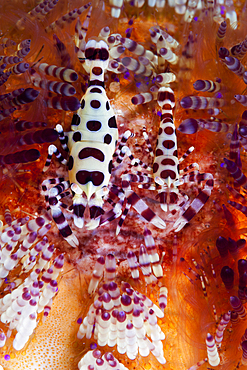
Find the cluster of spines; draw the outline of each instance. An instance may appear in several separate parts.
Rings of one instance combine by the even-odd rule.
[[[78,17],[87,9],[90,7],[91,3],[90,2],[85,5],[84,5],[77,9],[77,8],[74,9],[61,17],[52,23],[45,29],[47,33],[52,31],[57,27],[63,28],[65,25],[69,24],[75,20]]]
[[[35,7],[27,13],[27,17],[31,19],[32,20],[40,21],[44,19],[52,10],[56,5],[58,2],[58,0],[43,0]],[[16,22],[16,26],[19,30],[23,30],[25,29],[26,17],[22,17]]]
[[[3,56],[0,57],[2,63],[0,66],[0,85],[5,84],[9,77],[13,74],[20,75],[26,72],[29,68],[29,64],[23,61],[23,58],[26,58],[30,51],[30,40],[26,39],[17,45],[14,41],[10,45],[16,49],[15,54]],[[19,88],[8,93],[1,95],[0,104],[0,120],[2,120],[9,116],[17,109],[21,109],[22,105],[26,104],[31,103],[39,96],[39,92],[31,88]],[[14,52],[9,50],[10,54]],[[5,55],[9,52],[6,50]],[[7,48],[8,46],[8,42],[6,42]]]
[[[48,91],[53,92],[59,95],[45,98],[45,102],[49,108],[58,109],[67,111],[69,110],[74,111],[78,110],[80,106],[80,102],[77,98],[73,96],[76,92],[75,88],[69,83],[76,81],[78,77],[77,73],[73,70],[69,68],[63,67],[59,67],[54,65],[50,65],[46,63],[39,63],[35,68],[40,72],[45,75],[58,78],[64,82],[54,81],[49,81],[43,80],[41,76],[38,74],[34,68],[31,71],[31,80],[34,85],[35,86],[42,89],[46,92]]]
[[[247,187],[247,179],[245,175],[242,170],[242,166],[240,154],[240,148],[241,144],[245,149],[245,129],[246,121],[245,117],[247,112],[245,110],[242,115],[242,119],[239,125],[239,130],[238,128],[238,124],[235,125],[230,144],[230,151],[229,158],[231,159],[224,158],[224,162],[225,162],[224,166],[232,177],[234,181],[233,184],[234,188],[228,185],[227,186],[228,189],[233,196],[235,201],[229,200],[228,203],[233,207],[242,212],[246,217],[247,211],[245,197],[241,194],[241,190],[245,191]],[[235,202],[240,201],[241,203]]]
[[[30,51],[31,43],[31,39],[24,39],[17,46],[15,42],[10,39],[2,39],[2,48],[5,55],[0,57],[2,63],[0,66],[0,84],[4,84],[12,74],[19,75],[25,73],[29,68],[29,64],[24,61],[23,58],[27,58]],[[0,156],[0,163],[3,167],[10,164],[26,163],[35,161],[40,157],[40,153],[37,149],[21,150],[18,151],[18,146],[45,143],[48,138],[48,142],[52,141],[57,138],[57,134],[51,129],[45,129],[30,133],[23,137],[15,138],[18,142],[14,153],[4,154]],[[11,116],[14,111],[21,110],[23,106],[34,102],[39,95],[39,91],[30,87],[25,88],[19,88],[12,90],[7,89],[5,94],[0,95],[0,121],[1,121]],[[30,122],[29,128],[33,127],[34,128],[39,127],[39,124]],[[15,124],[18,130],[19,125]],[[29,108],[25,107],[26,111]]]
[[[228,255],[228,251],[233,257],[236,257],[242,248],[244,248],[244,247],[246,243],[245,239],[240,239],[236,241],[231,238],[228,238],[228,240],[222,236],[219,236],[216,241],[216,247],[219,253],[222,258],[226,257]]]
[[[79,100],[73,96],[76,92],[74,88],[70,83],[75,81],[78,77],[75,71],[70,69],[68,59],[70,59],[65,47],[55,34],[54,37],[55,43],[60,53],[62,63],[67,64],[67,68],[41,63],[35,64],[32,68],[22,59],[27,57],[30,50],[30,39],[24,40],[17,45],[15,55],[1,57],[3,64],[0,65],[0,84],[4,84],[12,73],[19,74],[26,72],[24,71],[30,70],[30,74],[31,80],[34,86],[47,92],[50,91],[62,95],[62,97],[56,96],[47,97],[42,101],[46,102],[47,107],[55,109],[76,111],[79,107]],[[9,96],[7,101],[5,100],[0,113],[0,120],[11,114],[14,110],[22,105],[34,101],[37,97],[40,91],[29,88],[11,100]],[[27,18],[40,20],[52,10],[56,4],[58,0],[45,0],[27,14]],[[73,11],[56,22],[56,26],[62,26],[72,21],[77,17],[85,10],[89,7],[90,3],[82,7]],[[44,80],[37,71],[60,79],[64,82],[56,81],[50,81]],[[17,27],[21,29],[24,27],[25,19],[23,18],[17,22]],[[16,44],[7,40],[3,45],[5,47],[12,46]],[[15,64],[15,65],[8,68],[8,64]],[[50,26],[52,30],[52,25]]]
[[[38,324],[40,314],[44,311],[46,317],[51,308],[52,300],[57,292],[57,279],[62,270],[64,260],[64,256],[61,254],[52,261],[53,254],[55,249],[53,245],[49,243],[48,239],[45,235],[50,229],[50,219],[40,217],[31,220],[27,217],[13,220],[9,211],[5,213],[5,218],[9,223],[1,227],[0,242],[1,247],[0,256],[0,284],[5,294],[0,300],[0,307],[1,321],[8,330],[7,338],[13,335],[13,346],[16,351],[21,350],[26,344]],[[5,344],[6,336],[2,331],[1,340],[1,346]]]
[[[225,62],[225,57],[231,57],[235,58],[231,61],[237,63],[236,59],[241,61],[244,57],[247,51],[247,40],[246,38],[241,42],[239,43],[234,45],[228,50],[226,47],[222,46],[218,51],[219,58],[224,62]],[[224,39],[226,34],[227,26],[227,21],[223,21],[220,25],[218,29],[216,39],[216,43],[217,45],[221,45],[224,43]],[[239,67],[242,64],[238,64]]]
[[[212,311],[214,315],[217,326],[216,327],[215,335],[212,334],[212,332],[207,334],[206,339],[207,358],[201,361],[196,365],[192,366],[189,370],[195,370],[208,360],[209,365],[214,367],[219,365],[221,360],[220,355],[222,352],[222,343],[225,335],[224,333],[229,325],[234,323],[235,315],[235,311],[231,310],[224,312],[221,316],[219,321],[215,305],[213,303],[212,307]],[[191,260],[196,270],[196,271],[192,268],[184,258],[181,258],[180,261],[183,265],[183,269],[182,273],[191,283],[195,287],[200,285],[204,296],[207,302],[212,302],[210,295],[210,290],[213,288],[210,276],[208,274],[203,268],[207,269],[207,265],[210,260],[206,261],[205,257],[212,259],[212,252],[208,246],[207,251],[204,249],[205,254],[200,252],[201,260],[203,264],[199,263],[194,257]],[[211,262],[211,269],[212,279],[214,284],[219,292],[218,277],[215,271],[214,266]],[[229,297],[229,305],[232,301],[236,307],[236,302],[237,297]],[[224,273],[229,269],[231,274],[234,271],[227,266],[222,269]],[[184,272],[185,268],[191,274],[191,277]],[[229,275],[229,281],[224,280],[225,282],[230,284],[231,277]],[[232,286],[227,286],[227,290],[232,289]]]
[[[31,18],[41,19],[45,17],[56,5],[58,1],[59,0],[44,0],[41,2],[34,8],[27,14],[29,14]]]
[[[27,88],[23,90],[25,91],[18,91],[14,90],[11,94],[11,95],[6,97],[1,103],[3,110],[2,108],[1,114],[6,116],[8,115],[4,114],[9,108],[13,107],[16,109],[22,105],[31,103],[38,97],[39,93],[40,92],[32,88]]]
[[[157,69],[161,68],[164,63],[176,64],[178,60],[177,55],[170,49],[176,49],[179,44],[172,36],[158,27],[149,28],[151,39],[156,45],[158,55],[155,55],[151,50],[147,50],[140,44],[128,38],[118,37],[122,45],[137,56],[138,60],[131,57],[124,57],[121,61],[124,66],[129,70],[133,72],[137,75],[147,76],[156,84],[150,87],[150,91],[146,93],[140,93],[132,98],[132,103],[135,105],[145,104],[157,98],[159,87],[163,86],[167,86],[176,79],[175,75],[172,73],[166,73],[156,74],[154,71],[154,65]]]
[[[140,355],[146,357],[151,352],[162,365],[166,362],[163,355],[163,346],[161,342],[165,337],[157,322],[157,317],[161,318],[164,316],[163,312],[166,301],[162,298],[166,294],[166,290],[161,292],[162,311],[150,299],[133,288],[130,284],[122,281],[119,289],[116,279],[116,264],[115,257],[111,254],[107,254],[106,259],[99,257],[95,265],[92,278],[89,285],[89,294],[97,289],[97,294],[94,299],[85,318],[79,328],[77,336],[81,339],[85,336],[90,340],[94,334],[94,339],[97,340],[98,345],[103,346],[107,345],[111,347],[117,345],[117,351],[122,354],[126,353],[129,358],[133,360],[137,357],[138,351]],[[98,289],[97,287],[105,269],[105,275],[101,285]],[[151,342],[147,337],[151,337]]]
[[[11,74],[19,75],[26,72],[29,68],[29,64],[23,61],[23,57],[25,59],[30,51],[30,42],[28,46],[27,45],[26,40],[23,40],[23,44],[18,44],[17,46],[15,42],[11,40],[12,42],[11,43],[5,42],[2,45],[3,51],[4,51],[6,55],[8,52],[8,46],[11,46],[11,50],[9,52],[13,53],[13,49],[12,48],[15,47],[16,51],[14,52],[15,53],[10,55],[0,56],[0,62],[1,60],[0,69],[0,86],[4,84],[7,81]]]
[[[218,55],[223,64],[231,71],[243,80],[244,83],[247,84],[247,72],[244,65],[240,62],[244,57],[246,55],[247,49],[247,39],[246,39],[239,44],[233,46],[230,50],[230,51],[225,47],[221,47],[218,51]],[[245,95],[236,94],[234,97],[236,100],[244,106],[247,106],[247,96]]]
[[[246,319],[246,313],[245,304],[247,300],[246,290],[247,276],[247,261],[244,259],[238,259],[237,263],[239,279],[238,280],[238,296],[231,295],[229,299],[232,310],[223,316],[219,325],[223,331],[228,322],[230,318],[232,324],[236,325]],[[239,239],[237,242],[229,238],[228,242],[224,237],[219,237],[216,242],[217,248],[222,258],[225,259],[227,258],[228,248],[231,253],[229,246],[233,245],[233,249],[234,253],[232,255],[235,260],[237,257],[237,253],[240,248],[245,246],[247,240],[243,239]],[[221,277],[224,284],[228,292],[232,292],[234,287],[234,283],[236,279],[235,273],[233,269],[228,266],[224,266],[221,270]],[[242,348],[243,352],[241,361],[243,365],[246,365],[246,348],[247,350],[246,341],[246,330],[241,339],[240,344],[240,348]],[[219,343],[222,335],[219,335],[218,343]],[[216,342],[218,336],[216,332]]]
[[[240,239],[236,241],[230,238],[228,240],[220,235],[216,241],[216,246],[219,253],[223,261],[229,260],[228,250],[237,263],[238,275],[238,295],[232,295],[228,298],[232,309],[228,313],[223,315],[217,329],[216,334],[216,341],[217,347],[221,347],[223,332],[230,321],[235,326],[243,322],[246,318],[246,313],[245,304],[247,300],[246,290],[247,276],[247,263],[246,259],[238,258],[239,253],[242,248],[246,245],[246,239]],[[228,266],[222,266],[220,274],[223,283],[227,291],[231,294],[234,292],[234,288],[236,279],[236,275],[234,269]],[[242,362],[245,366],[246,362],[246,343],[244,343],[246,340],[246,335],[244,334],[241,340],[240,345],[243,351]]]
[[[197,80],[193,85],[196,90],[202,92],[210,92],[216,94],[213,98],[202,96],[191,96],[183,98],[180,103],[184,109],[207,109],[209,104],[215,105],[206,112],[211,116],[208,120],[204,115],[203,119],[197,118],[196,119],[190,118],[182,122],[179,128],[181,132],[188,134],[194,133],[198,131],[202,128],[207,128],[203,126],[209,122],[209,127],[207,127],[210,131],[210,121],[214,120],[212,132],[227,132],[230,126],[228,122],[228,118],[224,117],[224,119],[217,119],[213,117],[222,112],[220,108],[225,105],[223,97],[223,93],[227,91],[226,88],[217,77],[214,81],[208,80]],[[244,79],[246,74],[245,67],[241,64],[241,60],[246,52],[246,40],[228,50],[226,47],[222,46],[224,43],[226,31],[230,21],[226,20],[221,22],[216,35],[216,47],[218,56],[222,63],[224,65],[232,72]],[[241,102],[245,102],[245,96],[236,95],[235,98]]]
[[[165,0],[134,0],[133,2],[120,0],[108,0],[111,7],[111,16],[114,18],[119,18],[121,13],[121,8],[125,5],[130,4],[135,7],[139,9],[143,8],[146,5],[151,8],[156,8],[160,13],[168,5],[169,7],[174,8],[176,14],[182,17],[184,21],[190,23],[194,18],[197,12],[200,8],[202,16],[201,17],[208,14],[216,19],[222,19],[222,3],[219,1],[214,2],[209,0],[202,4],[199,0],[194,1],[190,0],[188,2],[184,0],[169,0],[167,5]],[[233,2],[228,3],[223,5],[226,7],[225,18],[228,19],[231,26],[234,27],[237,21],[237,14],[234,7]]]
[[[78,366],[79,370],[89,369],[94,368],[98,368],[106,370],[116,369],[123,370],[128,370],[128,368],[118,361],[111,352],[107,352],[102,355],[102,352],[98,349],[94,349],[96,350],[89,351],[82,357],[78,364]]]
[[[155,243],[150,230],[145,227],[144,236],[146,247],[141,243],[139,254],[139,263],[138,265],[136,254],[132,251],[128,251],[127,259],[131,272],[132,277],[135,281],[139,279],[139,272],[138,267],[140,267],[145,279],[146,284],[150,284],[154,282],[158,282],[156,278],[160,278],[163,276],[163,272],[162,267],[160,263],[160,259],[156,249]],[[152,270],[153,270],[154,275],[152,274]],[[152,269],[151,271],[151,265]]]
[[[217,78],[214,80],[197,80],[192,84],[195,90],[201,93],[213,93],[215,97],[192,95],[181,98],[180,105],[183,109],[189,110],[188,109],[199,111],[204,109],[206,114],[207,112],[208,118],[204,114],[203,118],[187,118],[181,122],[178,128],[179,131],[185,134],[193,134],[197,132],[205,129],[212,132],[221,133],[219,132],[225,133],[229,131],[231,126],[229,124],[227,119],[217,118],[216,116],[222,113],[222,109],[226,104],[226,102],[222,95],[221,90],[223,91],[224,89],[221,79]],[[220,48],[219,52],[225,48]]]

